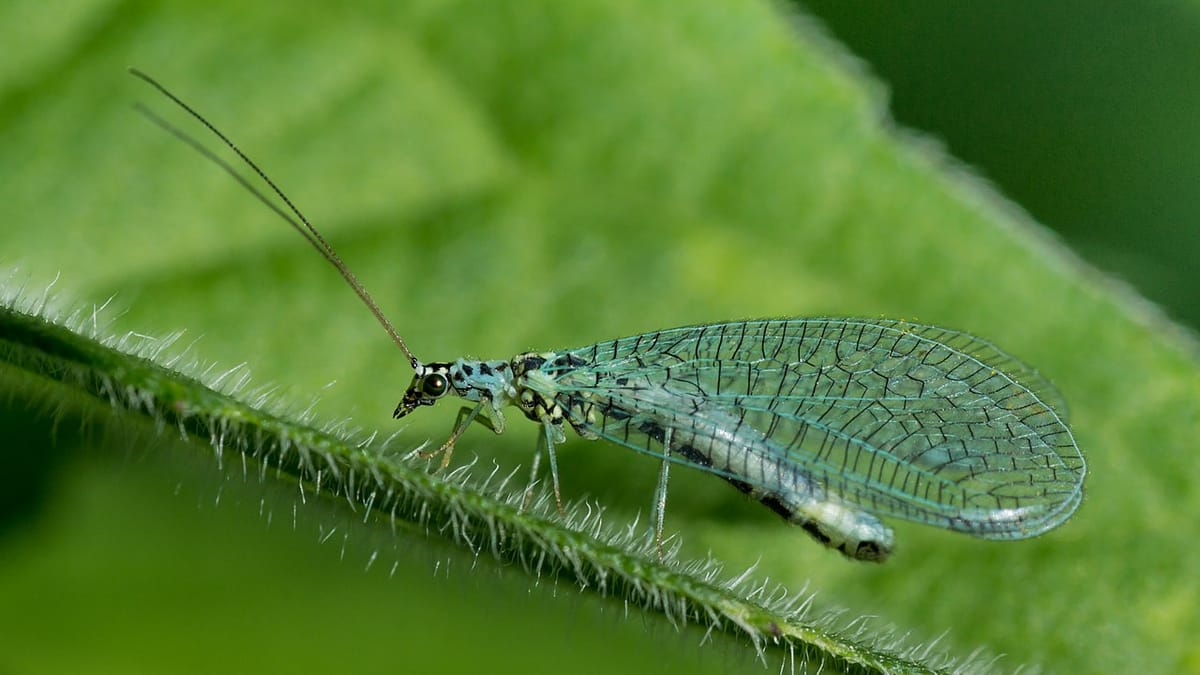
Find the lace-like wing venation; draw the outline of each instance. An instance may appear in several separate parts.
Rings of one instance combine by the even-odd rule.
[[[809,319],[737,322],[681,328],[629,337],[569,351],[571,365],[547,363],[544,370],[556,379],[561,402],[585,393],[594,404],[592,421],[575,416],[572,420],[604,437],[640,451],[659,454],[652,436],[656,425],[687,424],[687,416],[701,409],[731,422],[736,443],[760,444],[779,460],[776,472],[800,471],[827,494],[870,511],[995,539],[1031,537],[1065,522],[1081,500],[1086,464],[1065,422],[1065,407],[1057,391],[1034,371],[980,338],[936,327],[866,319]],[[739,474],[736,468],[698,467],[751,484],[775,478]]]

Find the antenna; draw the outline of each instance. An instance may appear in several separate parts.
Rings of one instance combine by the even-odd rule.
[[[153,78],[136,68],[130,68],[129,73],[152,86],[202,124],[229,148],[267,184],[273,193],[281,199],[291,213],[284,210],[238,172],[227,162],[192,137],[141,105],[135,105],[135,109],[161,128],[187,144],[220,167],[303,236],[341,275],[348,284],[356,293],[408,359],[413,369],[419,371],[422,364],[412,353],[403,339],[362,284],[346,265],[335,250],[270,177],[234,143],[203,116]]]

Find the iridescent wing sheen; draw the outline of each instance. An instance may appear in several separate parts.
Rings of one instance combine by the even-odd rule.
[[[730,438],[729,451],[751,446],[780,459],[779,468],[799,473],[827,495],[878,515],[891,516],[993,539],[1031,537],[1063,523],[1080,503],[1086,464],[1065,422],[1065,406],[1056,390],[1037,373],[981,338],[941,328],[885,320],[819,318],[732,322],[658,331],[558,353],[568,357],[549,360],[541,368],[555,384],[554,394],[577,427],[638,451],[661,456],[661,429],[668,426],[685,433],[703,428],[706,438]],[[742,470],[735,461],[706,466],[675,455],[671,458],[758,488],[773,490],[780,474]],[[591,418],[581,414],[580,400],[590,403]]]

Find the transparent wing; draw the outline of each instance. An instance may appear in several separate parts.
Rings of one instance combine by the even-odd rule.
[[[1033,537],[1066,521],[1081,500],[1086,464],[1065,422],[1065,406],[1056,390],[1034,371],[980,338],[936,327],[869,319],[787,319],[712,324],[637,335],[569,351],[541,368],[555,381],[556,394],[568,410],[582,395],[595,404],[591,420],[575,415],[571,421],[605,438],[642,452],[661,454],[654,431],[663,425],[689,428],[719,420],[734,441],[766,448],[784,470],[799,472],[830,495],[872,512],[996,539]],[[728,468],[692,463],[699,468],[754,485],[763,478]]]

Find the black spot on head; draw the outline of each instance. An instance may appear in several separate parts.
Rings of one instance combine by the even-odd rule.
[[[508,369],[509,365],[510,364],[506,363],[502,362],[503,363],[498,364],[496,370],[502,372]]]
[[[455,381],[460,382],[464,381],[465,378],[463,372],[459,371],[459,372],[454,373],[453,378]]]
[[[462,371],[468,376],[473,375],[474,369],[469,365],[462,366]]]
[[[491,367],[485,363],[481,363],[479,367],[481,375],[489,376],[493,374],[493,371]]]
[[[536,355],[525,356],[523,364],[525,371],[533,370],[541,367],[545,363],[546,359]]]

